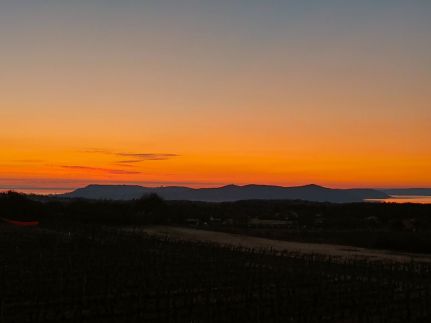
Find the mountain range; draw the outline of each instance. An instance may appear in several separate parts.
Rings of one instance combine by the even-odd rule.
[[[379,189],[379,191],[381,191],[389,195],[397,195],[402,196],[406,195],[415,196],[431,196],[431,188],[398,188],[396,189]]]
[[[139,198],[145,195],[154,193],[167,200],[186,200],[195,201],[218,202],[257,199],[273,200],[278,199],[303,200],[322,202],[346,203],[349,202],[361,202],[368,199],[382,199],[390,197],[387,193],[373,189],[334,189],[312,184],[310,185],[289,187],[251,184],[242,186],[234,185],[230,185],[214,188],[193,188],[178,186],[154,187],[146,187],[135,185],[97,185],[93,184],[82,188],[79,188],[71,192],[59,195],[59,197],[70,198],[101,199],[124,200],[130,200]]]

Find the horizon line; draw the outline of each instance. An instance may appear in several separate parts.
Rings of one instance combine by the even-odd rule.
[[[93,185],[104,186],[137,186],[154,188],[169,187],[178,187],[178,186],[196,189],[203,188],[220,188],[228,186],[236,186],[241,187],[254,185],[257,186],[266,186],[289,187],[296,187],[311,186],[313,185],[326,188],[337,189],[374,189],[378,190],[401,189],[431,189],[431,184],[428,186],[390,186],[386,187],[366,186],[348,186],[341,187],[328,185],[328,186],[320,184],[311,183],[305,184],[295,184],[289,185],[273,184],[251,183],[246,184],[242,183],[238,184],[232,183],[227,184],[225,183],[198,183],[194,182],[168,183],[163,184],[158,182],[130,183],[99,183],[95,182],[71,187],[53,186],[54,187],[46,186],[18,186],[10,185],[0,186],[0,191],[17,191],[22,190],[29,191],[33,190],[42,191],[71,191]],[[207,186],[194,186],[197,184],[210,184]],[[155,184],[157,185],[150,185]]]

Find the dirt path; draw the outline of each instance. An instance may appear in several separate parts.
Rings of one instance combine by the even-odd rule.
[[[280,251],[284,250],[309,254],[329,255],[339,257],[349,257],[373,259],[380,261],[390,261],[409,262],[413,260],[425,262],[431,262],[431,255],[394,252],[383,250],[377,250],[341,245],[312,243],[294,242],[268,239],[228,233],[210,231],[179,227],[161,226],[146,227],[148,228],[130,229],[126,228],[125,230],[139,233],[144,232],[151,235],[164,236],[168,236],[172,238],[193,241],[201,241],[246,247],[247,248],[270,248]]]

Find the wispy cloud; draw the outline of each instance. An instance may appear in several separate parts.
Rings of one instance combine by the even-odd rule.
[[[90,171],[108,174],[138,174],[142,172],[135,171],[131,171],[119,169],[110,169],[106,168],[92,167],[76,165],[63,165],[60,167],[67,169],[69,169],[81,171]]]
[[[136,162],[148,160],[167,160],[179,156],[178,154],[168,153],[115,153],[115,155],[123,157],[135,158],[132,162]],[[130,160],[128,161],[131,162]]]
[[[87,153],[92,153],[110,155],[127,158],[129,159],[117,161],[117,163],[123,164],[136,163],[147,161],[159,161],[168,160],[180,156],[179,154],[171,153],[139,153],[123,152],[113,151],[102,149],[93,148],[89,149],[83,151]]]
[[[115,164],[122,166],[135,167],[137,166],[135,165],[133,165],[140,162],[143,160],[135,159],[133,160],[120,160],[115,162]]]

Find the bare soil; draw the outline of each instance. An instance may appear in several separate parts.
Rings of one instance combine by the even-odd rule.
[[[351,246],[331,244],[310,243],[275,240],[236,234],[202,230],[191,228],[167,226],[151,226],[143,228],[125,228],[124,230],[131,232],[144,232],[151,235],[161,236],[165,236],[176,239],[192,241],[199,241],[215,243],[222,245],[232,245],[247,248],[266,249],[270,249],[278,251],[285,251],[309,254],[326,255],[335,257],[352,258],[359,258],[380,261],[411,262],[409,261],[431,262],[431,255],[427,254],[406,253],[383,250],[369,249]]]

